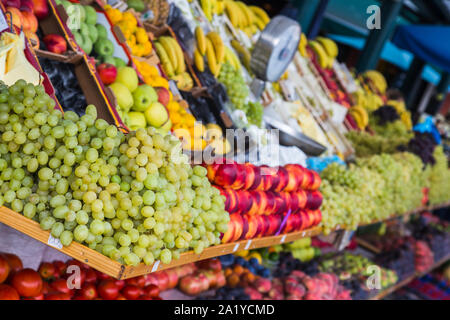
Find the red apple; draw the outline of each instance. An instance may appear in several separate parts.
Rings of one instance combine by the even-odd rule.
[[[97,67],[97,71],[99,75],[101,80],[104,84],[108,85],[114,82],[117,76],[117,69],[114,65],[106,63],[102,63]]]
[[[159,102],[165,106],[167,106],[170,101],[170,94],[168,90],[166,88],[162,87],[157,87],[155,89],[158,95],[158,102]]]
[[[22,13],[25,12],[33,13],[34,6],[32,0],[21,0],[20,3],[20,8],[19,8]]]
[[[33,11],[34,13],[38,19],[42,19],[46,17],[49,13],[49,10],[48,5],[46,0],[32,0],[33,4]]]
[[[48,35],[44,36],[43,41],[49,51],[54,53],[61,54],[65,53],[67,49],[67,45],[66,41],[62,36],[55,34],[50,34]]]

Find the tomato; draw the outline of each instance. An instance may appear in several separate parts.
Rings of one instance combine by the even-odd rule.
[[[144,293],[150,296],[151,297],[155,297],[159,296],[160,291],[158,286],[154,285],[155,284],[150,284],[144,288]]]
[[[53,264],[55,266],[56,272],[59,276],[63,275],[65,273],[67,266],[63,261],[56,260],[58,261],[54,261]]]
[[[39,294],[38,296],[25,298],[22,300],[44,300],[44,293]]]
[[[0,284],[0,300],[20,300],[20,297],[16,289],[8,285],[4,284]]]
[[[13,254],[7,253],[0,253],[0,256],[4,258],[8,263],[10,268],[10,274],[14,273],[24,268],[22,262],[19,257]]]
[[[20,296],[25,297],[34,297],[40,294],[43,286],[43,282],[39,274],[35,271],[31,269],[27,268],[19,271],[14,274],[11,281],[12,286],[16,289]]]
[[[69,294],[65,293],[50,293],[46,295],[45,296],[45,300],[70,300],[71,298],[71,296]]]
[[[10,272],[10,267],[8,263],[4,258],[0,256],[0,284],[4,282],[8,277]]]
[[[77,266],[78,268],[78,270],[74,269],[76,270],[69,269],[70,267],[70,265],[69,265],[65,272],[65,273],[63,276],[64,279],[68,280],[71,284],[76,285],[76,282],[80,281],[79,282],[80,287],[84,284],[86,277],[86,270],[81,268]],[[79,279],[76,279],[77,276],[79,276]]]
[[[152,297],[149,296],[144,294],[145,295],[141,295],[137,300],[153,300]]]
[[[112,278],[110,276],[99,271],[96,271],[97,275],[97,278],[100,280],[107,280]]]
[[[119,294],[119,290],[114,280],[104,280],[98,285],[97,290],[100,297],[106,300],[113,300],[117,298]]]
[[[48,280],[52,278],[55,274],[56,270],[55,266],[51,263],[45,262],[43,262],[39,267],[38,271],[40,275],[44,280]]]
[[[90,283],[85,283],[81,289],[78,292],[79,295],[87,300],[92,300],[98,297],[97,290],[94,284]]]
[[[144,277],[142,276],[137,276],[139,277],[129,278],[131,279],[126,279],[125,282],[128,285],[134,285],[140,288],[143,288],[145,285],[146,281]]]
[[[97,280],[97,273],[92,269],[86,269],[86,274],[85,281],[83,282],[88,283],[95,283]]]
[[[134,285],[127,285],[122,289],[121,294],[122,292],[123,296],[129,300],[135,300],[139,298],[139,295],[140,297],[142,293],[142,289]]]
[[[68,287],[67,280],[62,278],[61,279],[57,279],[52,282],[51,282],[50,286],[52,289],[57,291],[57,293],[65,293],[71,295],[69,296],[73,296],[74,293],[73,290]]]
[[[83,263],[80,262],[80,261],[73,259],[66,262],[67,267],[71,265],[75,265],[79,267],[84,269]]]
[[[123,289],[126,283],[125,280],[115,280],[115,284],[116,284],[119,290],[119,291]]]
[[[54,292],[55,290],[51,288],[49,283],[45,281],[43,282],[42,293],[45,295],[51,292]]]

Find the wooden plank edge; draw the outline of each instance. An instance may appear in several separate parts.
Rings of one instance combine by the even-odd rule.
[[[144,264],[136,266],[125,266],[88,247],[74,241],[72,244],[66,247],[58,248],[49,244],[49,240],[50,232],[42,230],[37,222],[30,219],[5,207],[0,207],[0,222],[13,228],[55,249],[96,269],[117,279],[125,279],[171,268],[185,264],[232,253],[239,250],[260,248],[290,242],[305,237],[310,237],[318,235],[323,232],[321,227],[314,227],[310,229],[291,233],[274,236],[258,238],[236,242],[217,245],[207,248],[200,254],[196,254],[192,251],[181,254],[179,259],[171,262],[170,264],[164,265],[157,261],[152,265],[148,266]]]

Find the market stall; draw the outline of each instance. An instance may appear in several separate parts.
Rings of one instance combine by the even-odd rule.
[[[436,246],[436,242],[448,243],[448,224],[429,213],[426,221],[415,219],[424,212],[449,207],[450,179],[447,154],[425,124],[413,128],[410,113],[401,98],[391,92],[383,75],[374,69],[357,75],[337,60],[339,49],[333,40],[323,37],[308,40],[297,22],[284,16],[269,17],[262,8],[232,0],[117,1],[112,6],[101,1],[23,0],[18,3],[3,2],[0,20],[0,239],[0,298],[61,299],[224,299],[378,299],[449,259],[449,246]],[[415,245],[416,267],[404,276],[385,256],[373,256],[361,243],[355,251],[354,230],[389,224],[396,231],[404,227],[423,232],[405,240]],[[376,261],[382,269],[382,284],[375,292],[366,286],[367,267]],[[72,265],[82,269],[80,288],[68,288]],[[29,272],[34,278],[35,290],[22,290],[17,279]],[[358,236],[360,242],[374,248],[370,241]]]

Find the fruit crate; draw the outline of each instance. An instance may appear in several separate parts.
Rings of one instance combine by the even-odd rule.
[[[115,98],[110,89],[104,86],[96,70],[94,59],[86,54],[76,42],[72,33],[67,25],[68,17],[67,13],[62,5],[57,5],[53,0],[49,0],[49,15],[44,19],[40,21],[39,26],[44,34],[56,33],[62,35],[68,43],[70,50],[76,53],[73,55],[69,55],[68,59],[64,60],[60,56],[37,50],[36,54],[42,57],[74,64],[75,71],[78,82],[85,97],[87,104],[92,104],[96,106],[99,117],[105,120],[109,123],[117,125],[124,132],[130,131],[121,120],[115,107],[116,103]]]
[[[224,244],[219,245],[207,248],[200,254],[196,254],[192,251],[181,254],[179,259],[172,261],[169,265],[164,265],[158,261],[149,266],[142,264],[135,266],[125,266],[81,244],[74,242],[67,247],[63,247],[59,240],[52,237],[49,231],[45,231],[41,229],[39,223],[25,217],[24,216],[5,207],[0,207],[0,222],[21,232],[47,245],[52,247],[69,256],[117,279],[126,279],[178,266],[197,261],[233,253],[239,250],[246,250],[266,247],[293,241],[300,238],[307,237],[312,237],[320,234],[322,230],[319,226],[307,230],[274,236],[253,239]]]

